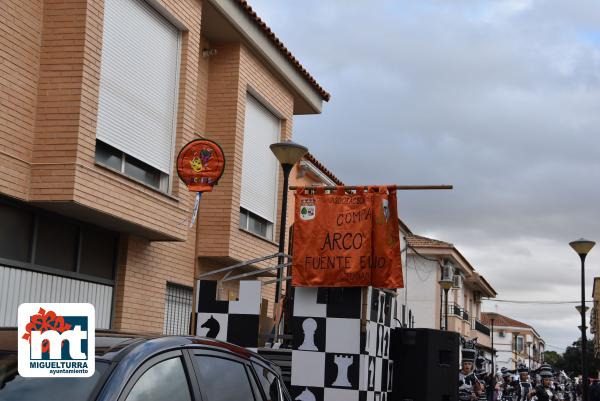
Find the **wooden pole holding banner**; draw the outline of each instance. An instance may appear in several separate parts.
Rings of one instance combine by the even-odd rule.
[[[449,190],[453,189],[453,185],[387,185],[382,185],[382,187],[386,187],[392,190]],[[339,187],[335,186],[290,186],[289,190],[305,189],[310,190],[319,189],[324,190],[328,190],[332,191],[341,188],[345,190],[355,190],[358,188],[364,188],[365,190],[370,186],[343,186]]]

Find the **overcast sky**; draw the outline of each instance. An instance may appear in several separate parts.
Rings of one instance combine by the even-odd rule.
[[[582,236],[600,241],[600,3],[596,1],[559,0],[549,1],[450,1],[252,0],[251,5],[332,97],[320,115],[296,117],[294,139],[303,144],[347,184],[454,184],[454,191],[400,193],[399,215],[415,233],[454,243],[498,292],[498,299],[571,301],[580,299],[579,259],[567,243]],[[534,325],[549,345],[564,348],[578,338],[579,318],[573,304],[557,306],[517,305],[487,301],[483,307]],[[600,274],[600,245],[587,257],[587,295],[590,300],[593,277]]]

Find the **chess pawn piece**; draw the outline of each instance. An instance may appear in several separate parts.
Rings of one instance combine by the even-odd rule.
[[[301,350],[314,351],[318,351],[318,349],[314,342],[314,338],[315,332],[317,328],[317,322],[312,318],[307,318],[302,322],[302,327],[304,334],[304,340],[302,344],[298,349]]]
[[[334,362],[337,366],[337,376],[336,380],[332,384],[332,386],[345,387],[352,387],[352,386],[348,379],[348,371],[349,367],[353,364],[353,359],[351,355],[346,356],[342,355],[334,355]]]
[[[295,398],[295,401],[316,401],[316,398],[314,394],[307,388],[305,388],[305,389],[299,396]]]

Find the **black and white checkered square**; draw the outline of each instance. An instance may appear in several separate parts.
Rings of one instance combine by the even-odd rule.
[[[394,295],[376,289],[350,288],[306,288],[298,287],[295,291],[293,326],[292,378],[292,399],[325,401],[348,400],[387,400],[387,394],[391,389],[391,383],[393,364],[389,357],[390,331],[396,314]],[[365,329],[361,331],[361,319],[365,324]],[[367,307],[363,308],[363,300]]]
[[[251,349],[256,349],[258,345],[261,292],[261,281],[240,281],[239,301],[217,301],[217,281],[199,280],[197,286],[198,290],[196,315],[197,335],[208,337],[228,342]]]

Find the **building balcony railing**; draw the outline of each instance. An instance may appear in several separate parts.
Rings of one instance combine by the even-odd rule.
[[[490,336],[490,328],[479,321],[477,320],[475,320],[475,329],[485,335]]]
[[[453,305],[449,305],[449,314],[454,315],[460,317],[462,317],[462,310],[459,305],[455,304],[451,304]]]
[[[465,310],[463,310],[463,319],[467,321],[469,321],[469,313]]]

